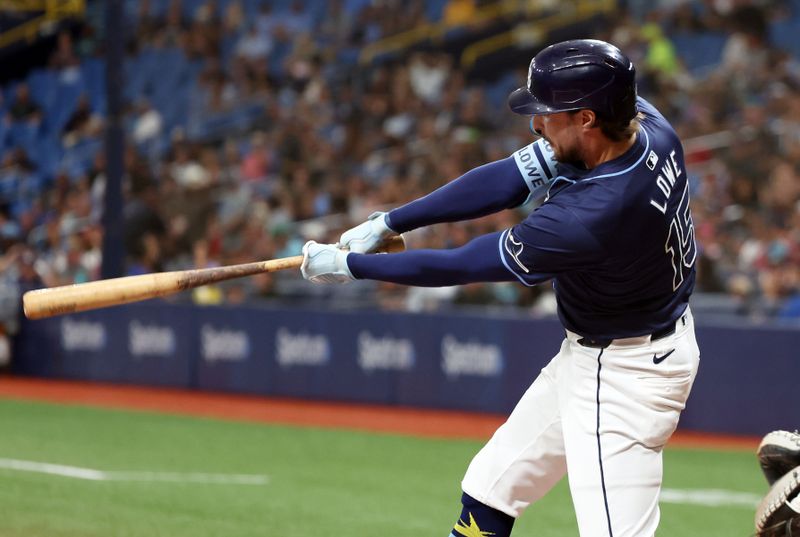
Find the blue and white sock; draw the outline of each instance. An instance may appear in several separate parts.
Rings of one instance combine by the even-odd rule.
[[[481,503],[465,493],[462,496],[463,509],[460,517],[449,537],[510,537],[515,519],[505,513]]]

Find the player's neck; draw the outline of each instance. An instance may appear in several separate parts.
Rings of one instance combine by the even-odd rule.
[[[635,142],[637,134],[633,133],[628,139],[616,142],[610,140],[601,134],[597,136],[588,139],[586,145],[586,150],[584,154],[584,163],[587,169],[592,169],[604,163],[618,158],[631,148]]]

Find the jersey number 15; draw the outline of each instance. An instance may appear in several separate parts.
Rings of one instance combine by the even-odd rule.
[[[669,232],[664,251],[669,255],[673,270],[673,290],[677,290],[688,275],[695,261],[696,253],[695,234],[689,206],[689,186],[687,182],[676,213],[670,224]]]

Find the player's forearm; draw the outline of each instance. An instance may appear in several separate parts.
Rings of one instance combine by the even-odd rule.
[[[389,212],[387,224],[395,231],[401,233],[436,223],[451,222],[472,219],[522,204],[528,195],[528,189],[521,177],[513,158],[513,157],[486,164],[470,171],[460,177],[429,194]]]
[[[353,276],[358,279],[369,279],[423,287],[438,287],[480,282],[503,281],[511,281],[515,278],[503,265],[498,248],[500,233],[492,233],[478,238],[459,248],[447,250],[412,250],[395,254],[367,255],[350,253],[347,258],[347,264]]]

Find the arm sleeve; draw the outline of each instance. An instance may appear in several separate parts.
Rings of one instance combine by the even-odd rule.
[[[557,162],[551,147],[544,139],[540,139],[514,152],[510,157],[478,167],[424,197],[391,211],[388,215],[388,226],[399,233],[437,223],[471,219],[521,205],[527,201],[545,198],[549,186],[558,174]]]
[[[521,178],[513,157],[486,164],[472,170],[425,196],[393,210],[388,213],[388,224],[390,228],[399,233],[438,223],[459,221],[476,218],[522,204],[528,195],[528,190]]]
[[[347,257],[348,267],[355,278],[377,280],[424,287],[436,287],[458,285],[477,282],[514,281],[516,277],[504,266],[498,246],[501,234],[498,232],[478,237],[460,248],[445,250],[420,249],[393,254],[360,254],[350,253]]]

